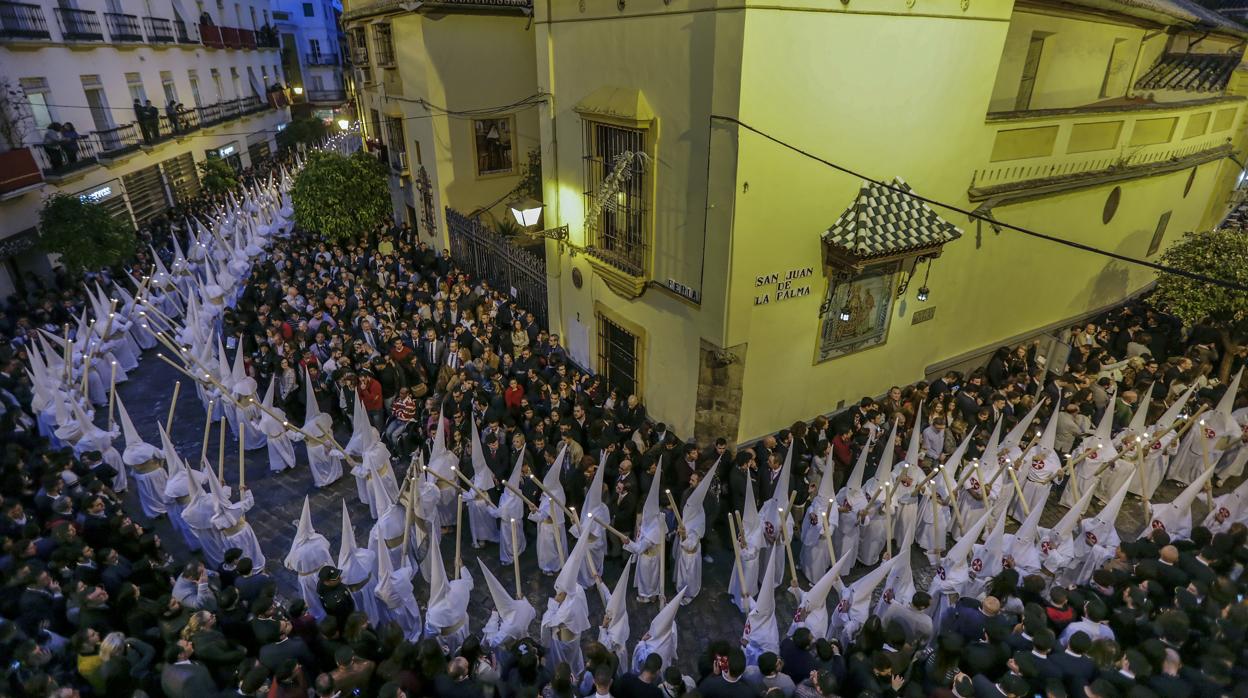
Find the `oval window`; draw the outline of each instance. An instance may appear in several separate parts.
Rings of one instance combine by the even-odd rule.
[[[1102,216],[1103,224],[1108,224],[1113,218],[1118,208],[1121,197],[1121,188],[1116,186],[1109,194],[1105,203]]]

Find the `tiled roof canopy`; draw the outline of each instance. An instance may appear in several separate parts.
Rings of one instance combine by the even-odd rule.
[[[888,186],[871,182],[864,183],[853,203],[822,236],[826,256],[830,262],[853,265],[868,260],[936,250],[946,243],[960,237],[962,233],[956,226],[943,219],[924,202],[910,194],[912,188],[898,177]]]
[[[1239,56],[1224,54],[1188,54],[1168,53],[1162,55],[1150,69],[1136,81],[1135,88],[1141,90],[1165,89],[1202,92],[1221,91],[1225,88],[1233,72],[1239,63]]]

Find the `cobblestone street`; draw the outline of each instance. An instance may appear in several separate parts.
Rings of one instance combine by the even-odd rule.
[[[265,449],[247,453],[247,482],[257,502],[247,516],[268,558],[267,571],[277,580],[280,594],[289,598],[297,596],[295,576],[281,564],[290,546],[305,494],[310,494],[314,526],[331,542],[331,553],[337,557],[342,499],[347,499],[359,545],[364,545],[373,522],[366,507],[358,502],[353,478],[348,474],[332,485],[321,489],[313,488],[302,446],[296,446],[301,466],[277,475],[270,474]],[[188,380],[148,352],[136,373],[117,389],[144,440],[159,445],[157,424],[166,418],[175,380],[183,382],[171,437],[182,456],[192,463],[200,451],[205,412]],[[728,540],[726,532],[716,531],[719,541],[703,547],[715,560],[704,565],[703,592],[678,615],[680,665],[691,672],[699,653],[711,639],[738,639],[744,619],[726,594],[732,559],[731,550],[722,547]],[[493,605],[475,564],[478,554],[509,589],[513,578],[511,567],[499,565],[496,544],[476,552],[464,531],[463,556],[477,583],[470,609],[473,630],[481,628]],[[523,592],[541,615],[553,582],[537,569],[535,546],[531,544],[522,557],[521,572]],[[629,602],[633,643],[641,638],[658,609],[656,605],[639,605],[630,591]],[[1143,508],[1134,496],[1125,503],[1119,521],[1123,537],[1133,534],[1143,526]],[[915,547],[913,563],[917,589],[927,589],[933,568]],[[777,591],[777,603],[781,634],[785,632],[796,603],[790,594]],[[228,485],[237,484],[237,443],[227,435],[225,474]],[[180,540],[164,519],[154,524],[166,546],[178,553],[185,553]],[[607,560],[604,578],[612,586],[622,567],[621,560]],[[126,494],[127,507],[136,519],[148,523],[141,515],[133,486]],[[601,620],[601,603],[592,589],[588,595],[591,621]],[[1168,501],[1181,489],[1172,482],[1159,487],[1157,500]],[[446,536],[442,539],[444,560],[450,565],[454,554],[454,536]],[[1051,526],[1065,510],[1050,504],[1041,525]],[[209,458],[215,462],[218,428],[215,424],[209,436]],[[427,599],[427,586],[418,577],[415,596],[422,606]],[[1193,515],[1197,524],[1206,513],[1205,502],[1198,500]],[[859,565],[848,577],[859,578],[868,569]],[[406,463],[397,467],[399,477],[406,469]],[[668,593],[675,593],[670,582],[670,564]]]

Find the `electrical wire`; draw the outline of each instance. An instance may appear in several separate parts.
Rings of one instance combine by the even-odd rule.
[[[1077,242],[1060,238],[996,219],[959,206],[923,196],[871,177],[847,167],[825,159],[732,117],[712,114],[709,119],[732,123],[783,147],[838,171],[875,184],[920,201],[965,215],[971,219],[986,222],[996,227],[1009,229],[1035,238],[1152,269],[1159,272],[1183,277],[1233,290],[1248,292],[1248,286],[1237,282],[1221,279],[1155,262],[1136,258]]]

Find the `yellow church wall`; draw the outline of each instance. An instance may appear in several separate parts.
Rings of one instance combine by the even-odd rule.
[[[641,395],[652,417],[692,434],[701,339],[723,348],[745,346],[745,369],[738,441],[748,440],[905,381],[917,380],[934,363],[1111,303],[1151,282],[1152,273],[1008,232],[979,231],[959,214],[940,212],[966,232],[932,265],[929,303],[915,301],[924,268],[892,309],[888,340],[883,345],[816,364],[819,307],[827,291],[818,237],[852,201],[862,182],[709,116],[713,113],[736,118],[827,159],[886,181],[898,175],[924,195],[974,208],[966,198],[976,176],[999,167],[1076,164],[1129,147],[1132,136],[1153,141],[1160,127],[1136,122],[1172,118],[1168,140],[1135,149],[1157,158],[1179,146],[1203,149],[1237,130],[1238,120],[1216,139],[1212,127],[1221,108],[1242,120],[1242,103],[1166,106],[1137,113],[1044,115],[1016,120],[991,119],[1007,38],[1019,16],[1008,3],[933,2],[908,13],[904,0],[843,4],[818,1],[690,0],[630,0],[622,11],[612,3],[537,0],[534,12],[538,83],[555,97],[540,109],[546,227],[568,224],[573,245],[586,245],[583,139],[577,103],[603,87],[639,88],[656,115],[651,282],[640,297],[629,301],[610,290],[585,257],[547,243],[551,323],[578,362],[599,370],[596,313],[637,333],[642,348]],[[1225,164],[1203,164],[1186,198],[1187,171],[1121,182],[1122,202],[1110,225],[1100,223],[1109,185],[994,208],[998,219],[1137,256],[1146,255],[1162,212],[1172,211],[1164,241],[1216,219],[1221,207],[1212,194],[1234,178]],[[1165,39],[1138,47],[1141,28],[1123,23],[1097,28],[1066,17],[1037,16],[1071,37],[1105,49],[1101,60],[1089,49],[1080,70],[1094,74],[1098,92],[1114,37],[1136,38],[1132,55],[1146,68],[1165,47]],[[1054,128],[1048,152],[995,162],[999,131]],[[778,302],[769,275],[798,272],[792,288],[810,291]],[[659,286],[671,280],[698,293],[694,304]],[[935,309],[934,318],[912,325],[916,311]],[[755,306],[761,291],[770,291],[772,303]],[[996,174],[1011,183],[1028,176]]]
[[[819,308],[827,292],[819,236],[852,201],[862,182],[749,133],[740,136],[726,346],[747,345],[738,441],[748,440],[882,391],[894,383],[922,379],[929,365],[1110,304],[1152,282],[1153,272],[1010,232],[977,231],[964,215],[939,211],[965,232],[932,264],[929,302],[914,299],[925,270],[921,265],[905,296],[894,303],[886,343],[816,364]],[[888,21],[837,17],[835,22],[794,21],[784,14],[750,17],[742,80],[742,120],[828,160],[886,181],[898,175],[923,195],[973,208],[966,196],[973,174],[991,163],[997,131],[1007,126],[984,118],[1006,26],[988,19]],[[1140,258],[1147,254],[1161,214],[1172,211],[1162,245],[1207,220],[1222,164],[1202,165],[1187,196],[1182,195],[1190,170],[1121,182],[1121,204],[1108,226],[1100,221],[1111,184],[994,208],[997,219]],[[770,77],[797,71],[817,36],[833,52],[829,64],[892,65],[898,44],[907,46],[905,65],[892,70],[807,73],[800,85]],[[809,284],[811,293],[779,301],[767,275],[814,266],[817,274]],[[1168,112],[1114,117],[1133,127],[1145,117],[1172,119],[1171,139],[1196,107],[1181,107]],[[1008,126],[1060,126],[1063,153],[1074,125],[1092,118],[1068,115]],[[934,318],[912,325],[916,311],[934,309]],[[1160,127],[1148,123],[1139,131],[1152,141]],[[756,299],[769,291],[770,303],[756,306]],[[825,130],[809,128],[813,122],[836,126]]]
[[[443,110],[464,111],[510,104],[537,93],[536,65],[532,32],[524,17],[449,13],[433,19],[421,13],[407,13],[389,18],[395,53],[395,69],[372,68],[378,83],[363,89],[384,115],[402,117],[412,180],[422,163],[434,188],[435,219],[439,226],[440,246],[446,245],[443,209],[446,205],[465,213],[493,203],[483,220],[489,225],[508,216],[506,202],[499,200],[518,184],[529,150],[541,144],[537,108],[503,109],[474,118],[510,118],[514,125],[511,173],[478,175],[473,118],[446,115]],[[435,106],[432,110],[415,101],[422,99]],[[417,143],[421,161],[417,163]],[[420,198],[413,185],[414,198]]]
[[[576,2],[538,0],[534,13],[540,87],[556,96],[542,109],[545,227],[568,224],[572,244],[588,245],[585,227],[583,119],[576,105],[602,88],[639,88],[657,116],[652,131],[655,158],[646,173],[653,183],[651,247],[649,261],[651,282],[638,299],[628,300],[609,289],[582,254],[557,256],[557,245],[547,243],[550,322],[576,360],[599,371],[596,312],[639,334],[643,350],[640,393],[652,418],[669,423],[680,434],[692,434],[700,337],[722,335],[731,214],[735,144],[732,132],[710,122],[710,113],[735,113],[739,88],[740,49],[744,11],[712,11],[716,0],[630,2],[623,14],[612,4],[587,3],[582,13]],[[695,291],[700,302],[695,304],[660,286],[670,280]],[[579,290],[572,281],[572,269],[578,270],[584,282]]]

